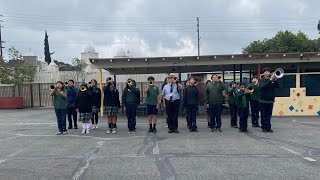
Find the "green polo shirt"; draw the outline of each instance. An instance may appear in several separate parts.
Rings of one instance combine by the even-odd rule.
[[[259,99],[259,94],[260,90],[259,86],[254,84],[250,84],[249,86],[253,86],[254,88],[253,94],[252,92],[250,95],[250,99],[255,101],[259,101],[260,97]]]
[[[155,86],[149,86],[147,94],[146,103],[148,105],[157,105],[158,103],[158,97],[160,93],[159,88]]]
[[[53,96],[53,101],[54,109],[67,109],[67,104],[66,97],[64,97],[57,91],[56,91]],[[63,91],[63,94],[67,94],[67,90],[65,88]]]

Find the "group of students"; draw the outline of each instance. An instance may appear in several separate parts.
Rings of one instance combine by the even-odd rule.
[[[239,126],[240,132],[247,132],[247,121],[249,113],[249,101],[251,106],[252,122],[252,127],[259,127],[259,111],[261,114],[261,127],[264,132],[273,132],[270,121],[271,117],[275,94],[275,88],[279,86],[277,80],[272,76],[270,76],[270,69],[266,67],[263,71],[263,76],[259,82],[259,77],[253,77],[248,89],[245,83],[238,84],[234,82],[230,83],[229,90],[221,81],[219,76],[214,73],[211,77],[211,81],[207,81],[204,92],[204,105],[207,112],[208,126],[212,132],[221,132],[221,115],[223,107],[223,102],[226,96],[228,96],[232,127],[238,128],[237,116],[240,116]],[[162,94],[154,82],[155,80],[153,76],[148,77],[148,85],[145,90],[147,111],[149,126],[149,133],[156,133],[157,113],[162,105],[168,129],[168,133],[179,133],[178,126],[178,119],[180,100],[183,94],[182,105],[186,111],[186,118],[188,127],[190,132],[198,132],[197,123],[196,119],[199,103],[199,91],[197,87],[197,82],[194,77],[190,77],[183,88],[175,74],[169,74],[162,87]],[[83,83],[78,90],[74,85],[74,80],[69,80],[66,86],[59,80],[49,94],[54,97],[53,102],[58,123],[59,135],[67,133],[66,124],[66,116],[68,116],[69,125],[68,129],[77,128],[77,115],[79,111],[82,127],[82,134],[89,134],[91,120],[93,129],[98,128],[98,115],[101,105],[101,91],[97,86],[97,81],[94,79],[87,84]],[[122,103],[120,104],[119,92],[113,79],[109,77],[107,80],[107,85],[103,87],[104,102],[104,110],[108,118],[109,129],[107,131],[108,134],[117,132],[117,116],[121,105],[125,106],[128,125],[128,133],[136,133],[136,114],[137,108],[140,103],[140,90],[137,88],[136,83],[132,78],[128,79],[122,93]]]

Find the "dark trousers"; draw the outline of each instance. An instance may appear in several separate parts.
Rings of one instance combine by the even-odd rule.
[[[261,128],[266,130],[270,130],[271,128],[271,119],[273,108],[273,103],[260,103],[261,119],[261,126],[262,124]]]
[[[58,128],[59,132],[63,132],[66,131],[66,115],[67,109],[55,109],[55,112],[57,120]]]
[[[222,103],[217,103],[219,104],[209,104],[210,121],[210,123],[211,129],[216,128],[221,128],[221,119],[222,107]]]
[[[237,109],[239,110],[240,121],[239,122],[240,127],[238,128],[241,130],[247,130],[248,122],[248,118],[249,110],[245,108],[241,108]]]
[[[188,106],[187,109],[187,115],[188,119],[189,129],[193,129],[191,130],[197,129],[196,122],[197,109],[197,105],[190,105],[192,106]]]
[[[129,131],[135,131],[136,129],[136,116],[137,104],[133,103],[129,103],[131,104],[126,104],[126,114],[128,121],[128,127]]]
[[[77,127],[77,113],[75,108],[73,107],[69,107],[67,108],[67,112],[69,127],[71,128],[73,127],[72,125],[74,122],[74,127],[76,127]]]
[[[93,113],[92,124],[98,124],[98,116],[99,118],[98,114],[99,113]]]
[[[259,125],[259,120],[258,122],[259,116],[259,102],[255,100],[251,100],[250,102],[251,110],[252,121],[252,125]]]
[[[172,102],[168,101],[166,101],[166,106],[167,118],[168,128],[171,130],[177,130],[178,128],[178,118],[179,104],[179,100],[176,100]]]
[[[237,118],[237,110],[238,112],[237,107],[235,104],[231,104],[229,105],[230,109],[231,121],[231,125],[233,126],[237,126],[238,125],[237,122],[238,121]]]

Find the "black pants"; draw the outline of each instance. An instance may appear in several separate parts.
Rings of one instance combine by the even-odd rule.
[[[258,101],[254,100],[252,100],[250,101],[251,111],[252,121],[252,125],[259,125],[259,120],[258,122],[259,116],[259,106],[260,106]]]
[[[240,118],[239,125],[240,125],[239,129],[242,130],[247,130],[248,118],[249,110],[245,108],[239,108],[239,114]]]
[[[179,100],[176,100],[172,102],[168,101],[166,101],[166,106],[167,118],[168,128],[171,130],[177,130],[178,128],[178,122]]]
[[[92,124],[98,124],[98,113],[93,113]]]
[[[212,129],[217,128],[221,128],[222,123],[221,120],[222,107],[222,103],[217,103],[219,104],[209,104],[210,121],[211,130]]]
[[[69,128],[72,128],[73,127],[72,125],[72,121],[73,119],[74,127],[78,127],[77,126],[77,113],[75,108],[73,107],[68,107],[67,110],[67,114],[68,118]]]
[[[197,129],[196,121],[197,109],[197,105],[189,105],[191,106],[187,106],[187,113],[189,128],[190,129],[192,130]]]
[[[237,126],[238,125],[237,122],[238,121],[237,118],[237,110],[238,112],[237,107],[235,104],[230,104],[230,108],[231,122],[232,127],[233,126]]]
[[[273,103],[260,103],[261,119],[261,126],[262,124],[261,128],[266,130],[270,130],[271,128],[271,119],[273,108]]]
[[[128,130],[131,131],[135,131],[136,129],[136,116],[137,104],[133,103],[129,104],[126,104],[126,114],[128,121]]]

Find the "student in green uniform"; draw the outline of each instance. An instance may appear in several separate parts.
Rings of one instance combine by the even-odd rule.
[[[259,94],[260,90],[259,85],[259,80],[257,76],[254,76],[252,79],[252,83],[248,86],[252,86],[253,87],[253,91],[250,95],[250,105],[251,109],[252,123],[252,127],[260,127],[258,119],[259,119]]]
[[[58,129],[59,131],[57,135],[65,134],[67,132],[66,127],[66,121],[67,105],[67,101],[66,99],[67,95],[67,91],[64,87],[63,82],[59,81],[58,80],[54,88],[52,89],[51,90],[50,95],[53,96],[53,103],[57,119]]]
[[[212,132],[221,132],[221,124],[222,126],[221,120],[222,106],[224,97],[223,93],[227,90],[226,89],[225,85],[221,82],[216,74],[213,74],[211,77],[212,82],[207,85],[205,89],[204,97],[205,107],[209,109],[210,117],[210,124]]]
[[[250,95],[252,91],[250,91],[247,89],[246,89],[247,87],[245,83],[240,83],[240,91],[237,91],[236,94],[238,108],[239,112],[240,119],[239,126],[240,124],[239,131],[240,132],[248,132],[247,127],[248,121],[247,123],[249,111],[249,103]]]
[[[228,100],[230,112],[231,118],[231,127],[238,128],[237,111],[238,113],[237,109],[235,97],[235,95],[238,89],[237,87],[237,83],[234,81],[232,81],[229,86],[228,93]]]
[[[148,76],[148,86],[145,90],[146,95],[147,93],[146,103],[147,107],[147,111],[149,126],[149,133],[154,132],[152,133],[156,133],[157,131],[156,129],[157,113],[160,106],[160,92],[158,87],[154,85],[154,77],[150,76],[149,78]]]

